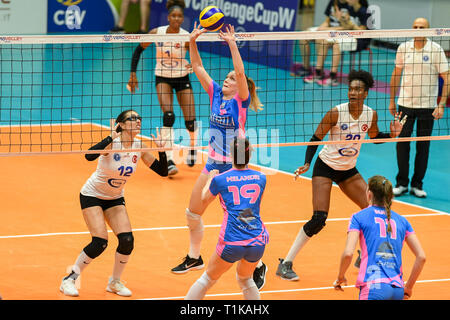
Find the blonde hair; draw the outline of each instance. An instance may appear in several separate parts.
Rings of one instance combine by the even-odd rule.
[[[251,100],[249,108],[256,112],[257,112],[264,109],[262,108],[263,104],[261,103],[256,91],[261,88],[257,87],[256,86],[254,80],[251,78],[246,76],[247,83],[250,94]]]
[[[392,184],[389,180],[382,176],[378,175],[369,178],[368,183],[369,190],[373,193],[374,198],[373,203],[384,207],[386,211],[386,214],[388,222],[387,231],[391,234],[392,230],[390,222],[391,214],[391,208],[393,196],[393,189]]]

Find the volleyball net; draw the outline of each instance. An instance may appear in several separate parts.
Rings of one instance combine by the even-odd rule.
[[[0,155],[21,155],[71,153],[89,153],[88,148],[110,133],[109,125],[123,110],[134,109],[142,118],[141,136],[147,138],[163,125],[163,116],[155,85],[156,49],[152,44],[141,55],[136,74],[140,86],[133,95],[126,88],[129,80],[132,56],[137,44],[143,42],[170,43],[175,49],[188,40],[188,35],[148,35],[0,36],[1,67],[0,124]],[[348,101],[348,75],[352,69],[369,71],[375,80],[364,103],[377,111],[379,131],[389,132],[389,124],[394,119],[389,110],[391,76],[396,64],[396,52],[399,45],[416,37],[425,37],[439,45],[447,55],[450,49],[450,29],[427,29],[423,30],[378,30],[327,32],[241,33],[236,34],[247,75],[255,81],[263,109],[257,113],[249,109],[246,121],[246,133],[255,147],[296,146],[331,143],[309,141],[323,117],[332,107]],[[206,33],[197,40],[205,69],[220,86],[233,67],[228,47],[215,33]],[[190,78],[194,95],[195,117],[197,122],[196,145],[198,149],[205,149],[209,141],[210,101],[195,75],[191,73]],[[442,79],[436,80],[436,75],[423,68],[422,64],[449,64],[438,59],[440,52],[435,51],[430,55],[422,54],[421,61],[413,60],[416,80],[412,85],[414,94],[418,100],[429,98],[423,86],[435,87],[439,81],[439,92],[436,107],[445,88]],[[172,93],[174,118],[174,141],[177,149],[189,145],[189,133],[186,129],[183,113],[179,105],[176,94]],[[420,140],[441,140],[450,138],[449,114],[447,109],[442,119],[435,121],[432,136],[378,140],[384,142]],[[318,78],[313,68],[312,80],[305,67],[305,45],[309,45],[311,66],[316,66],[323,59],[323,71]],[[360,41],[369,43],[367,47],[358,51]],[[375,142],[367,138],[357,143]],[[321,58],[321,52],[326,52],[326,57]],[[156,150],[156,146],[150,144],[151,150]],[[320,50],[321,45],[327,50]]]

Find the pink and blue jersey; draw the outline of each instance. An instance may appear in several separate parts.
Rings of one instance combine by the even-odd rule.
[[[358,231],[361,249],[361,262],[358,277],[356,282],[356,286],[361,288],[365,287],[369,288],[375,284],[388,284],[394,287],[404,288],[402,265],[402,249],[404,241],[408,236],[414,232],[410,223],[403,217],[393,211],[391,213],[390,223],[392,230],[389,234],[387,231],[387,217],[384,207],[370,206],[353,215],[350,221],[348,231]]]
[[[219,236],[219,247],[230,246],[263,246],[268,243],[269,235],[267,230],[260,217],[260,205],[262,197],[266,184],[266,177],[263,173],[249,169],[232,169],[214,177],[209,188],[212,195],[219,195],[221,205],[224,212],[224,216]]]
[[[210,100],[211,109],[209,123],[209,133],[210,137],[209,144],[209,150],[208,155],[210,159],[223,163],[228,163],[232,162],[230,155],[230,144],[235,136],[245,137],[245,126],[248,110],[250,103],[250,94],[246,101],[241,100],[237,93],[231,100],[224,100],[222,89],[215,81],[212,81],[209,87],[208,93]]]

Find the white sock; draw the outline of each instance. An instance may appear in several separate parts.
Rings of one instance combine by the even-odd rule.
[[[169,127],[163,126],[160,131],[162,140],[166,142],[164,147],[168,148],[172,148],[173,146],[174,135],[174,131],[172,127]],[[172,160],[173,162],[173,150],[166,150],[165,153],[166,151],[167,160]]]
[[[244,299],[247,300],[260,300],[260,294],[258,289],[253,279],[251,278],[241,278],[237,273],[236,276],[239,285],[243,293]]]
[[[80,275],[85,268],[91,263],[93,259],[87,256],[83,249],[82,251],[78,257],[73,267],[72,266],[72,271],[77,274]]]
[[[200,215],[193,213],[188,209],[186,209],[186,214],[187,224],[189,228],[190,236],[190,242],[189,257],[193,258],[198,259],[200,255],[201,244],[203,237],[204,232],[204,228],[202,218]]]
[[[120,279],[126,265],[127,265],[130,255],[125,255],[121,254],[116,251],[115,254],[115,261],[113,269],[112,278],[115,279],[119,280]]]
[[[262,260],[259,260],[258,264],[257,264],[256,268],[259,268],[263,265]]]
[[[297,236],[288,253],[284,261],[289,261],[293,262],[293,261],[299,252],[308,241],[309,241],[310,237],[307,236],[304,231],[302,226],[300,231],[298,232]]]
[[[206,294],[206,292],[218,281],[216,280],[211,280],[208,276],[205,271],[199,279],[192,285],[187,294],[185,298],[185,300],[199,300],[203,299]]]

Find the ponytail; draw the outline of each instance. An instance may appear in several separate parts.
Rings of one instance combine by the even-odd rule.
[[[368,185],[369,189],[373,194],[373,203],[385,208],[387,219],[388,224],[387,229],[388,233],[392,233],[392,229],[390,221],[391,217],[391,210],[393,195],[393,189],[392,184],[389,180],[382,176],[374,176],[368,179]]]
[[[256,91],[257,91],[258,87],[256,87],[254,80],[251,78],[246,76],[248,88],[250,93],[251,100],[249,108],[250,107],[253,111],[257,112],[264,109],[262,108],[263,104],[260,101]]]

